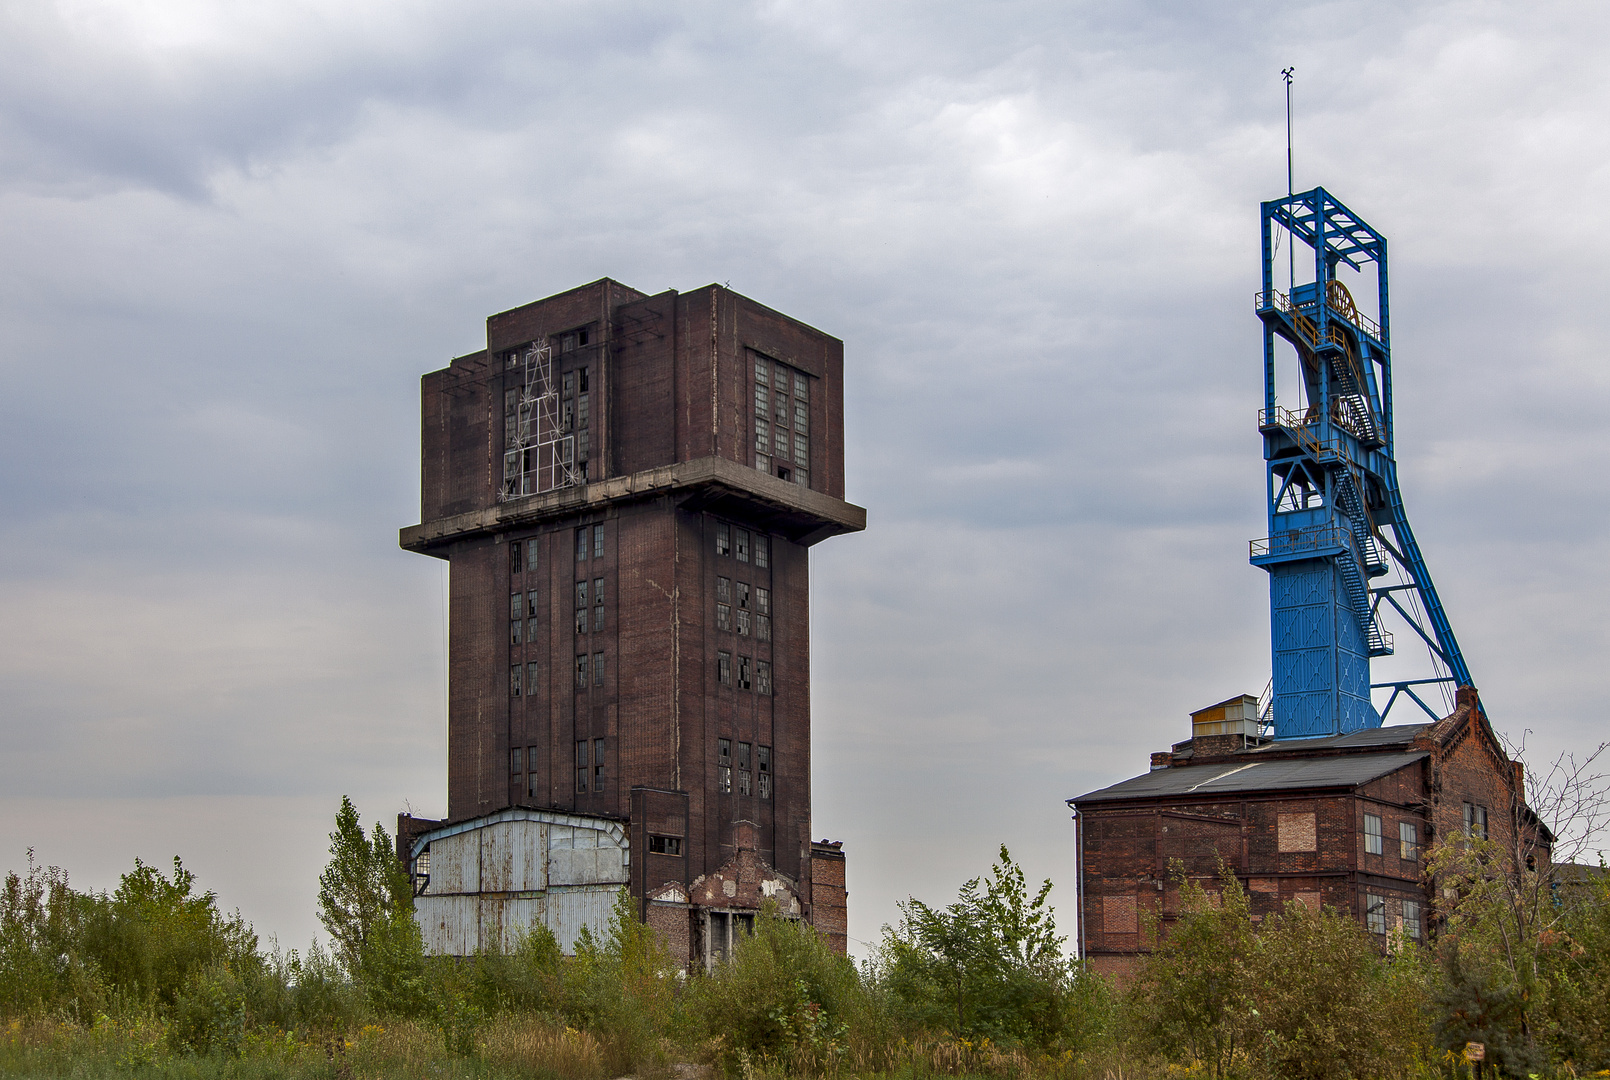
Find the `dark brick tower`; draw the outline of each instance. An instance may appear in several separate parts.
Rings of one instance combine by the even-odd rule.
[[[676,882],[681,895],[746,850],[794,882],[809,916],[812,878],[808,548],[823,538],[864,528],[865,511],[844,501],[842,342],[719,286],[649,296],[606,279],[488,318],[486,347],[422,378],[422,523],[401,531],[402,547],[450,562],[448,811],[450,820],[476,818],[510,807],[547,808],[630,819],[632,891],[642,900]]]

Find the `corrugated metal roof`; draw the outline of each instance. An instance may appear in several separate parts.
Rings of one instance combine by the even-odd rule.
[[[1427,723],[1388,726],[1364,729],[1344,735],[1313,739],[1291,740],[1275,740],[1251,753],[1289,751],[1295,747],[1304,750],[1312,750],[1380,746],[1406,745],[1433,725]]]
[[[1214,764],[1156,770],[1068,800],[1074,804],[1143,798],[1334,787],[1354,787],[1388,774],[1429,756],[1423,752],[1355,754],[1292,759],[1247,761],[1239,758]]]

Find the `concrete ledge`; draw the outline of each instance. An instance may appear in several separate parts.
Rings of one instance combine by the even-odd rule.
[[[790,535],[794,540],[810,545],[829,536],[865,530],[866,509],[717,457],[708,457],[513,500],[400,529],[399,545],[406,550],[446,558],[444,547],[456,541],[502,531],[512,527],[578,515],[614,504],[668,495],[686,495],[696,506],[749,517]]]

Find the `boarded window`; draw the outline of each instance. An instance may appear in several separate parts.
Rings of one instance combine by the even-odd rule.
[[[1317,841],[1316,818],[1314,812],[1290,814],[1279,814],[1277,827],[1278,833],[1278,851],[1282,853],[1295,852],[1312,852],[1317,850]]]
[[[1106,933],[1139,933],[1138,907],[1136,897],[1132,895],[1102,897],[1103,928]]]

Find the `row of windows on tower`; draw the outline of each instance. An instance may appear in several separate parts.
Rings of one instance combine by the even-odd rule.
[[[605,781],[605,738],[576,740],[576,792],[603,792]],[[539,749],[535,746],[510,748],[510,774],[512,782],[518,783],[523,772],[528,796],[535,799],[540,795]]]
[[[771,590],[740,581],[735,583],[724,577],[718,576],[716,594],[716,621],[718,630],[730,632],[735,631],[740,637],[752,634],[758,641],[772,640],[771,627],[772,606]]]
[[[773,692],[772,663],[763,660],[755,661],[751,657],[739,655],[737,659],[737,689],[754,692],[770,696]],[[723,650],[717,652],[717,668],[718,682],[724,686],[732,686],[734,671],[732,653]]]
[[[772,797],[772,770],[771,747],[762,745],[753,747],[749,742],[738,741],[736,745],[737,793],[745,797],[752,793],[752,779],[756,782],[759,799],[768,800]],[[717,747],[717,779],[719,793],[732,795],[734,788],[734,743],[732,739],[720,738]],[[751,769],[751,749],[755,751],[754,759],[755,769]]]
[[[583,526],[574,530],[576,558],[578,563],[594,559],[602,559],[604,555],[605,527],[602,523],[589,526]],[[538,566],[539,542],[536,537],[510,542],[510,575],[520,575],[527,571],[535,571]]]
[[[590,654],[584,653],[577,654],[574,661],[575,687],[578,691],[593,687],[601,688],[605,685],[606,655],[602,650]],[[539,675],[538,663],[532,662],[510,664],[509,673],[509,691],[511,697],[536,695]]]
[[[756,469],[809,488],[809,375],[755,353],[754,358],[754,440]]]
[[[752,563],[758,568],[769,568],[769,537],[760,533],[751,534],[749,530],[732,526],[725,522],[717,522],[715,532],[715,551],[718,556],[735,558],[739,563]]]
[[[605,579],[597,578],[590,583],[585,580],[575,582],[575,608],[574,627],[577,634],[602,632],[605,622]],[[509,639],[511,645],[538,642],[538,595],[535,589],[522,594],[517,592],[510,595],[510,616]]]

